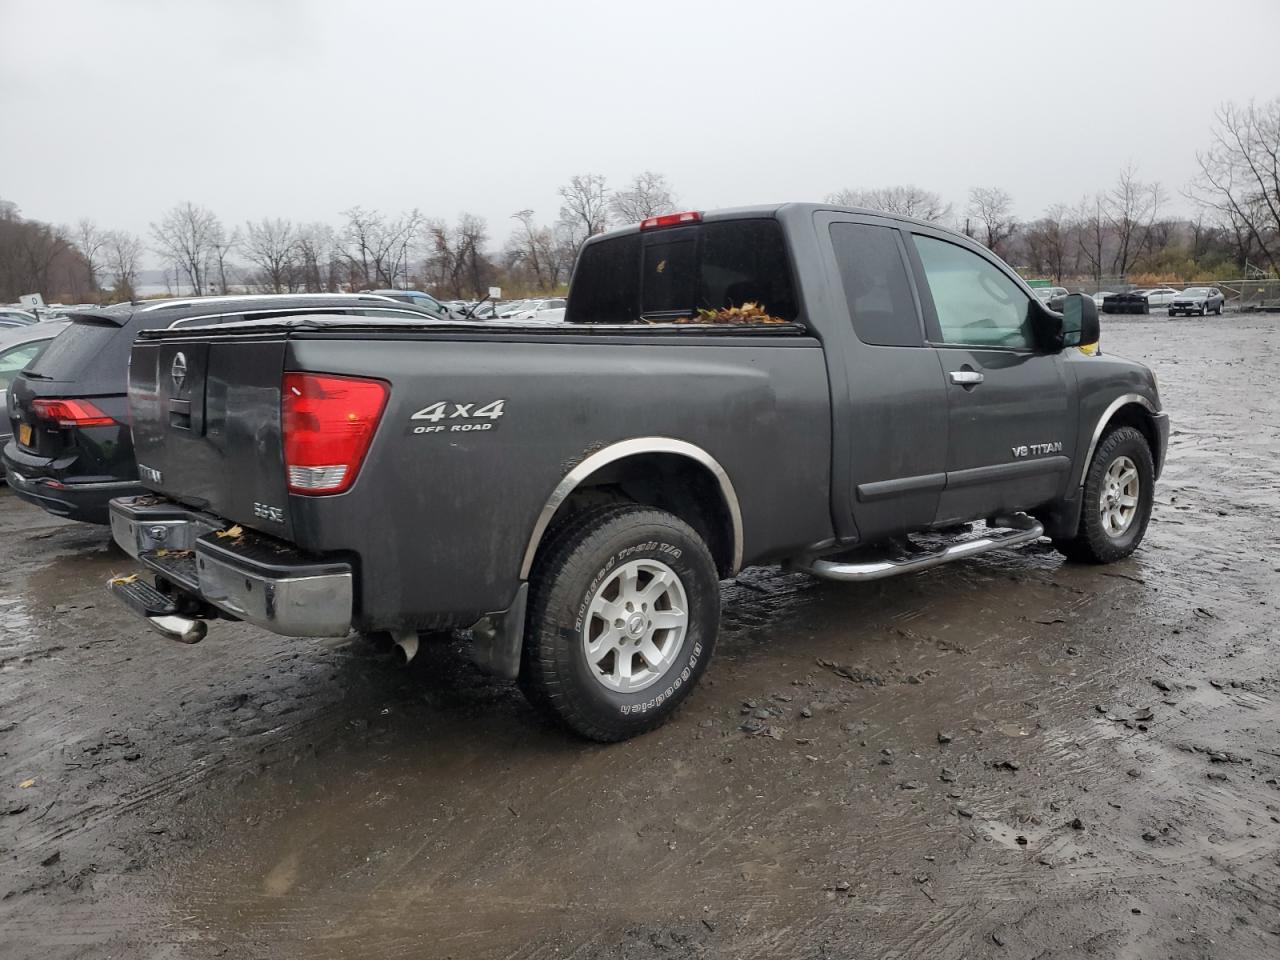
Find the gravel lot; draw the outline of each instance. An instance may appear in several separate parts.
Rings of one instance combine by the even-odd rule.
[[[182,648],[151,635],[103,593],[108,576],[132,569],[104,530],[60,522],[0,491],[0,953],[7,957],[589,958],[978,957],[1280,957],[1280,390],[1280,339],[1275,318],[1220,319],[1104,318],[1104,349],[1152,363],[1173,419],[1172,447],[1146,544],[1131,560],[1104,569],[1067,565],[1048,547],[998,554],[875,585],[840,585],[757,567],[728,588],[723,639],[706,680],[672,724],[635,742],[605,747],[577,741],[537,719],[512,687],[483,679],[444,643],[427,649],[407,671],[364,641],[289,641],[235,625],[216,625],[202,645]]]

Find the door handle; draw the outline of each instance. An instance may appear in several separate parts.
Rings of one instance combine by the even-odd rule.
[[[958,370],[956,371],[951,371],[949,375],[952,383],[968,386],[973,386],[982,383],[985,379],[983,374],[979,371],[967,370]]]

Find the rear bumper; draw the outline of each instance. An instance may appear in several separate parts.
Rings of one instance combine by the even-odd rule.
[[[128,553],[167,585],[228,615],[281,635],[305,637],[342,637],[350,633],[353,613],[354,579],[350,563],[310,559],[282,542],[249,532],[237,537],[219,537],[217,533],[227,526],[223,520],[151,496],[115,499],[109,507],[113,539]]]
[[[19,450],[11,438],[4,448],[2,459],[10,488],[22,499],[34,504],[54,515],[78,521],[105,525],[109,522],[108,505],[113,498],[144,492],[142,485],[137,480],[94,482],[65,481],[48,474],[47,458],[34,458]]]

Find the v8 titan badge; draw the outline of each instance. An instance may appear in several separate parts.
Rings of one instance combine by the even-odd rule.
[[[496,428],[504,413],[505,399],[484,402],[479,401],[471,402],[441,401],[433,402],[410,416],[410,432],[415,435],[456,433],[490,431]]]

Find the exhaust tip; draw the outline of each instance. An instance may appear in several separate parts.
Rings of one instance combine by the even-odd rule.
[[[147,616],[147,621],[151,628],[167,639],[186,644],[194,644],[200,642],[207,635],[207,626],[204,621],[175,615]]]
[[[418,651],[419,639],[415,630],[394,635],[394,645],[393,655],[398,664],[406,667],[414,658]]]

